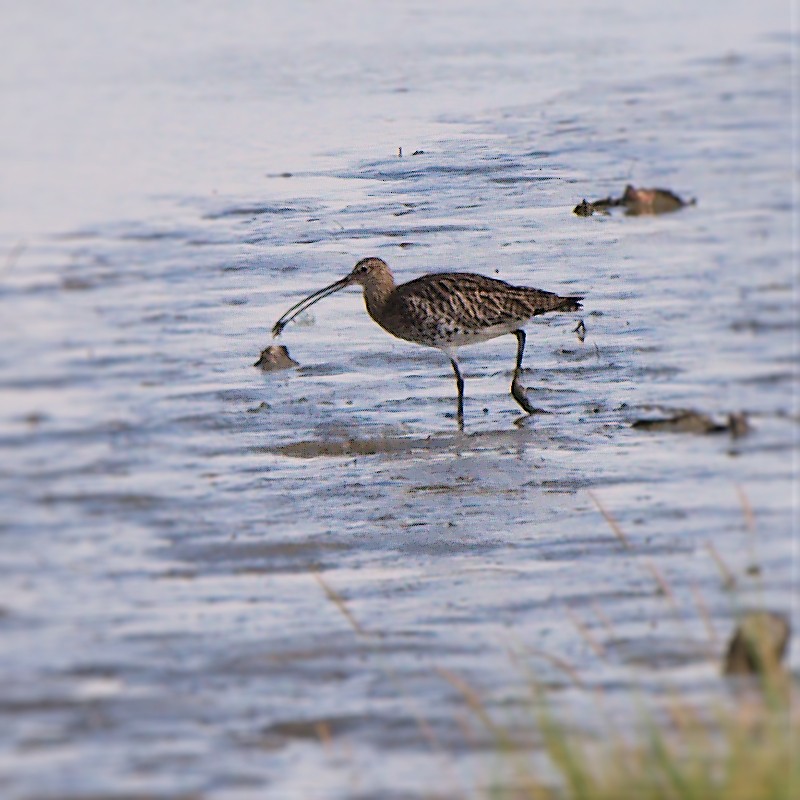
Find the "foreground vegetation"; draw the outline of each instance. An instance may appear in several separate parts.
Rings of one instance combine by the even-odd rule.
[[[459,692],[469,709],[495,740],[502,776],[481,791],[464,793],[464,798],[477,796],[492,800],[794,800],[800,797],[800,710],[795,679],[781,664],[789,636],[788,620],[777,614],[758,612],[743,614],[720,667],[720,681],[728,682],[723,698],[697,709],[685,699],[673,696],[656,714],[642,711],[639,723],[620,731],[609,722],[599,739],[556,715],[547,692],[531,680],[533,699],[529,716],[531,730],[521,733],[495,718],[478,693],[458,675],[442,668],[436,671]],[[362,628],[341,596],[316,572],[312,573],[330,601],[359,636],[370,640],[376,635]],[[710,553],[720,569],[727,589],[735,589],[736,579],[713,548]],[[582,689],[589,690],[569,666],[553,656],[548,659]],[[656,568],[649,566],[660,592],[672,601],[672,591]],[[630,544],[612,516],[599,508],[624,547]],[[418,721],[422,735],[434,746],[435,736],[421,716]],[[605,719],[600,701],[596,716]],[[440,798],[433,786],[431,797]],[[373,642],[380,649],[380,636]]]
[[[544,781],[525,755],[511,753],[513,739],[501,735],[501,746],[513,763],[513,785],[499,785],[486,792],[491,800],[685,800],[792,800],[800,795],[800,718],[792,712],[784,683],[779,692],[772,685],[765,696],[750,695],[736,708],[719,708],[706,720],[691,708],[675,702],[667,723],[643,722],[633,737],[610,731],[602,743],[589,741],[584,734],[572,732],[546,710],[537,713],[542,751],[555,768],[556,782],[550,776]]]

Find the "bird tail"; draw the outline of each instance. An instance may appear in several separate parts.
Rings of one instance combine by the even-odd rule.
[[[570,296],[568,297],[557,297],[558,303],[554,306],[553,310],[569,312],[576,311],[582,309],[581,301],[583,300],[583,296]]]
[[[578,296],[561,296],[553,292],[539,290],[525,287],[522,299],[531,315],[538,315],[556,311],[570,312],[579,310],[583,307],[580,302],[584,297]]]

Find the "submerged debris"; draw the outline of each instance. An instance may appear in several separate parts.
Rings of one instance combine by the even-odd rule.
[[[743,436],[751,430],[745,414],[741,412],[729,414],[725,423],[719,423],[708,415],[694,411],[684,411],[669,417],[649,419],[639,419],[632,423],[632,428],[649,431],[703,434],[728,433],[735,438]]]
[[[286,346],[282,345],[270,345],[261,351],[260,358],[252,365],[266,371],[272,371],[286,369],[296,366],[300,363],[290,357]]]
[[[609,197],[590,203],[584,198],[572,211],[579,216],[590,216],[596,212],[604,214],[608,214],[608,208],[620,205],[620,199],[615,199]]]
[[[729,643],[723,666],[723,671],[725,675],[774,673],[779,668],[786,651],[790,634],[790,623],[784,615],[773,612],[756,611],[746,613],[737,626]]]
[[[670,190],[657,188],[647,189],[638,189],[628,184],[622,198],[622,204],[627,208],[626,213],[631,215],[640,214],[656,214],[673,212],[687,205],[695,205],[697,200],[685,201]]]
[[[577,216],[590,216],[595,213],[608,214],[611,207],[624,207],[626,215],[642,215],[667,213],[675,211],[685,206],[696,204],[696,200],[685,201],[670,190],[658,188],[637,188],[629,184],[625,188],[622,196],[618,198],[607,197],[590,203],[585,198],[572,210]]]

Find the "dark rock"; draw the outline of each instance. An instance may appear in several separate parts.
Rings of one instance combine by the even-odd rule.
[[[727,423],[718,423],[708,415],[694,411],[684,411],[669,417],[636,420],[632,424],[633,428],[646,431],[703,434],[728,433],[735,438],[740,437],[751,431],[745,414],[741,412],[728,415]]]
[[[727,426],[715,422],[707,415],[692,411],[687,411],[675,415],[671,417],[651,419],[641,419],[634,422],[631,426],[636,429],[660,432],[674,432],[704,434],[726,432]]]
[[[779,669],[787,648],[790,635],[790,623],[784,615],[773,612],[747,612],[739,622],[730,640],[723,665],[723,674],[730,675],[774,673]]]
[[[637,188],[631,185],[627,185],[622,196],[618,198],[608,197],[589,203],[585,198],[573,209],[573,213],[580,216],[590,216],[595,213],[608,214],[611,207],[625,207],[627,215],[649,215],[673,212],[685,206],[696,204],[696,200],[685,201],[670,190],[658,188]]]
[[[584,198],[581,203],[576,206],[572,211],[579,216],[590,216],[595,213],[608,214],[608,209],[621,204],[621,200],[608,197],[590,203]]]
[[[266,371],[272,371],[286,369],[296,366],[298,366],[298,362],[291,358],[285,345],[271,345],[262,350],[259,359],[252,365]]]
[[[626,215],[644,215],[668,213],[673,212],[687,205],[695,204],[696,200],[685,201],[670,190],[658,188],[638,189],[628,184],[621,199],[620,205],[626,206]]]

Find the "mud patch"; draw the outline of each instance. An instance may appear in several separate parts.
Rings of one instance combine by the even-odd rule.
[[[625,214],[631,216],[664,214],[676,211],[686,206],[697,204],[695,199],[686,201],[670,190],[659,188],[642,189],[627,184],[622,196],[615,198],[610,196],[590,203],[585,198],[572,211],[579,216],[590,216],[595,213],[610,214],[610,209],[621,207],[625,209]]]
[[[733,438],[738,438],[750,432],[751,428],[745,413],[730,413],[725,422],[718,422],[706,414],[694,411],[685,411],[669,417],[636,420],[630,427],[639,430],[658,432],[687,433],[704,435],[709,434],[729,433]]]

